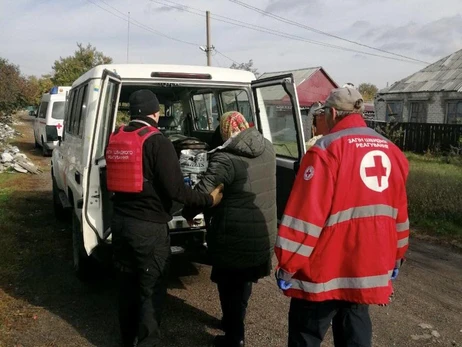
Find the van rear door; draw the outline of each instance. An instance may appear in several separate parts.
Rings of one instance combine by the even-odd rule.
[[[251,83],[252,87],[257,118],[257,125],[262,134],[273,143],[276,152],[277,160],[277,210],[278,220],[280,221],[292,188],[300,162],[306,150],[305,143],[305,138],[294,78],[292,74],[285,74],[254,81]]]
[[[121,78],[116,74],[108,70],[104,70],[102,78],[102,82],[94,128],[91,137],[90,153],[84,171],[82,183],[83,193],[82,221],[84,245],[88,254],[90,254],[99,242],[104,242],[110,235],[110,214],[112,210],[108,193],[106,187],[105,171],[106,167],[105,154],[105,150],[115,123],[117,109],[121,87]],[[96,91],[100,88],[96,84],[92,90]]]

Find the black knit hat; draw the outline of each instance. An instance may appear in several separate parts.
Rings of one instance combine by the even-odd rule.
[[[159,102],[155,94],[151,91],[146,89],[142,89],[132,93],[129,98],[130,110],[130,116],[132,119],[145,116],[151,115],[157,113],[160,109]]]

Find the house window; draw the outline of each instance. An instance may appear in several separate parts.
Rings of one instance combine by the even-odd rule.
[[[447,104],[447,108],[446,123],[451,124],[462,124],[462,100],[457,100],[453,101],[449,101]]]
[[[386,120],[388,121],[392,121],[401,122],[402,120],[402,116],[403,102],[401,101],[390,101],[392,102],[387,102],[386,107]]]
[[[409,122],[427,123],[426,122],[426,116],[427,112],[426,107],[427,106],[426,102],[422,102],[420,101],[418,102],[411,102],[410,105],[410,113]]]

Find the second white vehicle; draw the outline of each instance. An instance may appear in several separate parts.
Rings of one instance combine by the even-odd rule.
[[[34,129],[35,144],[36,148],[41,147],[44,156],[49,156],[58,143],[59,136],[62,136],[65,111],[66,94],[70,91],[71,87],[59,86],[55,86],[47,93],[43,94],[39,108],[35,116]]]

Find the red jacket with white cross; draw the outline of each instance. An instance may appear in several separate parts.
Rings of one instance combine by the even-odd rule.
[[[393,289],[390,280],[392,271],[404,256],[408,247],[409,233],[406,187],[408,172],[408,161],[398,147],[366,125],[360,114],[347,116],[338,122],[328,135],[321,138],[304,156],[282,219],[275,248],[280,268],[291,275],[292,288],[283,292],[288,296],[313,301],[340,300],[369,304],[387,304]]]

